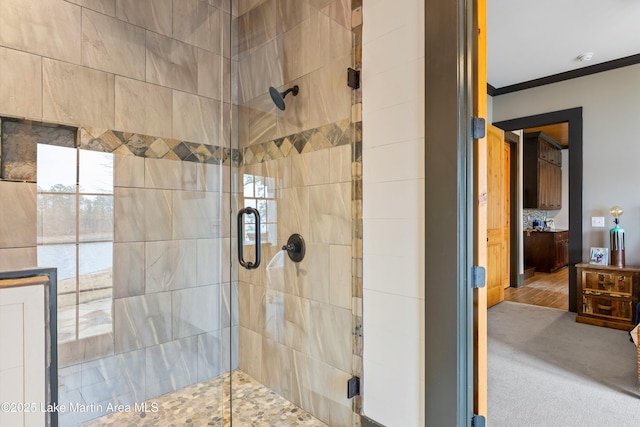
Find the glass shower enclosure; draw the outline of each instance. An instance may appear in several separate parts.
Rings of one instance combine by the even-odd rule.
[[[334,426],[354,426],[356,405],[347,395],[347,382],[358,370],[358,306],[357,285],[359,226],[358,222],[360,155],[357,126],[352,120],[352,105],[356,100],[353,89],[347,86],[347,69],[354,66],[353,39],[351,25],[351,2],[331,1],[267,2],[254,6],[239,2],[233,60],[237,70],[237,138],[231,138],[240,151],[237,178],[238,228],[236,238],[246,265],[238,264],[238,337],[231,349],[238,354],[238,370],[234,371],[231,391],[233,412],[237,419],[255,420],[242,401],[260,400],[259,388],[254,396],[242,386],[248,377],[278,394],[284,400],[266,411],[272,419],[285,419],[299,407],[316,422]]]
[[[1,186],[34,203],[34,265],[58,268],[58,366],[59,426],[150,425],[301,425],[358,426],[359,398],[347,394],[347,384],[361,375],[362,317],[361,125],[357,109],[362,93],[347,85],[348,68],[359,68],[358,39],[352,28],[352,3],[348,0],[191,0],[183,2],[135,2],[122,0],[113,16],[81,7],[85,23],[131,31],[131,37],[141,37],[147,74],[130,76],[113,73],[117,127],[110,130],[70,118],[62,124],[2,117]],[[69,65],[46,60],[45,73]]]

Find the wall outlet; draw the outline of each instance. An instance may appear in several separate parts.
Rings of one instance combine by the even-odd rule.
[[[592,227],[601,227],[603,228],[605,226],[604,217],[592,217]]]

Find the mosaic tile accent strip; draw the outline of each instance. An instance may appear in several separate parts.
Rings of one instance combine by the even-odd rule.
[[[37,161],[36,156],[38,143],[110,153],[150,158],[236,166],[240,164],[242,158],[240,150],[211,145],[111,130],[101,129],[85,126],[77,128],[53,124],[23,120],[0,118],[0,180],[28,182],[36,182],[37,172],[36,165]],[[273,148],[271,155],[276,155]]]
[[[190,386],[147,402],[146,408],[153,408],[157,405],[157,412],[120,412],[110,414],[83,424],[82,427],[123,427],[144,426],[148,427],[183,426],[213,426],[224,427],[231,426],[231,415],[235,425],[248,426],[303,426],[324,427],[328,426],[258,382],[244,372],[237,370],[232,373]],[[230,389],[230,380],[233,385],[233,399],[229,408]]]
[[[238,166],[241,157],[238,150],[206,144],[196,143],[169,138],[164,138],[125,132],[95,128],[83,126],[79,128],[80,148],[96,151],[108,152],[123,155],[131,155],[148,158],[174,160],[213,164]]]
[[[278,158],[289,157],[333,147],[351,144],[357,126],[351,123],[351,119],[343,120],[305,131],[262,143],[252,145],[242,149],[242,165],[250,165],[280,159]]]

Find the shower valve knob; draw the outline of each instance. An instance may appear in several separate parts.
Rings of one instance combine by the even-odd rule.
[[[289,251],[296,251],[296,246],[292,244],[282,245],[282,250]]]
[[[295,233],[290,236],[287,242],[287,244],[282,246],[282,250],[287,252],[290,259],[295,262],[300,262],[304,258],[306,250],[306,246],[303,237],[299,234]]]

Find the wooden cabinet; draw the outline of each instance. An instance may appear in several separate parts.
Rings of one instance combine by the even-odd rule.
[[[524,252],[525,268],[535,267],[536,271],[549,273],[554,272],[568,264],[568,231],[544,231],[540,232],[534,231],[524,231]]]
[[[542,132],[524,134],[523,164],[524,208],[548,210],[561,209],[562,183],[562,162],[561,145]]]
[[[579,322],[625,330],[632,330],[635,324],[635,311],[638,300],[640,277],[640,267],[627,267],[621,268],[613,266],[599,266],[584,263],[577,264],[578,294],[578,313],[575,321]]]

